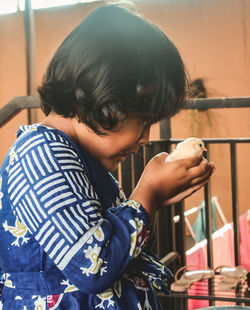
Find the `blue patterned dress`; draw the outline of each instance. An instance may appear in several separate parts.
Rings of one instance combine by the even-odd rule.
[[[20,126],[17,139],[4,160],[0,172],[0,261],[2,285],[2,291],[0,299],[0,310],[41,310],[45,309],[58,310],[133,309],[157,310],[159,306],[154,289],[161,289],[167,293],[167,281],[171,274],[168,269],[159,263],[146,249],[146,242],[149,236],[149,222],[147,214],[140,204],[132,200],[126,200],[116,180],[96,160],[83,150],[78,148],[65,134],[57,130],[40,125]]]

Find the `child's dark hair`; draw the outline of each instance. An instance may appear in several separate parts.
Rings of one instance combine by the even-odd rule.
[[[110,130],[114,129],[122,116],[132,113],[140,115],[146,120],[153,123],[177,113],[184,103],[186,91],[186,77],[183,63],[177,49],[161,30],[144,18],[116,5],[108,4],[96,9],[85,18],[69,35],[57,50],[49,65],[41,86],[38,90],[42,101],[42,109],[47,116],[52,111],[65,117],[77,117],[79,121],[84,123],[100,135],[100,127]]]

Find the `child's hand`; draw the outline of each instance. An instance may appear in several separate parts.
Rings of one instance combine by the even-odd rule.
[[[155,211],[161,207],[176,203],[189,196],[206,184],[209,178],[215,169],[214,163],[208,163],[201,155],[179,160],[169,162],[165,162],[165,160],[168,155],[167,153],[160,153],[151,159],[144,171],[137,185],[130,198],[136,200],[141,203],[148,213],[150,217],[154,217]]]

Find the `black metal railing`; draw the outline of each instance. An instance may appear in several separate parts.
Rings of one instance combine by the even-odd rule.
[[[151,141],[140,149],[137,154],[133,154],[128,157],[121,165],[120,170],[116,171],[115,175],[119,180],[123,188],[126,195],[129,196],[138,180],[145,166],[150,159],[155,155],[161,152],[168,152],[173,144],[176,144],[183,140],[180,139],[172,139],[168,140]],[[203,139],[205,144],[208,151],[206,157],[210,158],[209,157],[209,150],[211,145],[218,144],[230,145],[230,154],[229,154],[231,166],[231,182],[232,186],[231,190],[232,200],[232,207],[233,221],[235,224],[235,240],[238,241],[238,227],[237,223],[238,213],[237,180],[237,176],[236,169],[237,171],[236,156],[236,146],[239,144],[250,144],[250,138],[208,138]],[[204,198],[206,206],[208,206],[210,200],[209,185],[204,186]],[[239,243],[235,242],[235,264],[239,266],[239,254],[238,244]],[[210,215],[211,214],[207,213],[207,218],[208,220],[207,227],[210,227]],[[210,239],[210,233],[207,236],[208,244]],[[208,245],[208,256],[210,251],[210,247]],[[171,250],[175,250],[173,247]]]
[[[9,121],[17,114],[23,110],[29,110],[33,108],[39,108],[40,106],[40,101],[38,95],[33,95],[35,96],[19,96],[15,97],[12,99],[5,105],[0,109],[0,128],[6,124]]]
[[[250,97],[236,97],[234,98],[216,98],[200,99],[190,100],[183,109],[195,109],[202,110],[220,108],[250,108]],[[17,96],[12,99],[5,105],[0,109],[0,127],[2,127],[6,122],[10,120],[19,112],[24,109],[39,108],[40,106],[40,101],[38,95],[30,95],[28,96]]]
[[[184,202],[161,210],[158,213],[156,233],[157,237],[156,250],[160,258],[171,252],[175,252],[179,253],[180,261],[176,267],[186,266],[185,256],[186,250],[186,233],[184,213]],[[130,194],[138,180],[147,162],[155,155],[161,152],[169,151],[171,147],[181,141],[180,139],[172,139],[168,140],[151,141],[140,149],[138,153],[130,155],[122,164],[119,171],[117,171],[116,176],[120,181],[127,196]],[[211,139],[207,138],[203,140],[208,151],[207,156],[209,160],[210,154],[209,150],[212,145],[229,145],[229,153],[231,173],[230,174],[231,181],[232,221],[234,229],[234,248],[235,266],[240,266],[239,231],[239,217],[237,168],[236,151],[237,145],[242,144],[249,145],[250,152],[250,138],[215,138]],[[207,253],[207,264],[210,268],[214,268],[213,259],[212,224],[210,182],[204,187],[203,194],[205,203],[206,225]],[[207,288],[207,294],[202,293],[203,296],[182,294],[172,294],[169,298],[186,299],[190,298],[195,299],[208,299],[211,305],[215,300],[234,301],[238,303],[246,302],[250,300],[240,296],[233,296],[214,295],[214,283],[209,280]],[[172,309],[180,310],[185,309],[185,299],[180,306],[180,300],[175,308],[171,305]],[[175,216],[179,216],[180,220],[175,224],[173,220]],[[169,307],[170,301],[166,301]]]

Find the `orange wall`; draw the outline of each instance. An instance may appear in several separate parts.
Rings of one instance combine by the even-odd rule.
[[[203,78],[210,97],[223,97],[250,96],[250,2],[246,0],[142,0],[137,2],[138,10],[161,27],[175,43],[181,53],[191,79]],[[23,19],[23,12],[0,16],[0,107],[15,96],[26,95],[25,46]],[[199,113],[187,111],[183,111],[172,119],[172,135],[176,138],[184,138],[191,135],[203,137],[250,137],[250,108],[245,109],[213,110]],[[57,47],[63,39],[82,19],[90,10],[101,2],[94,4],[86,4],[46,10],[35,11],[36,51],[36,72],[37,84],[39,84],[48,62]],[[231,199],[228,195],[230,188],[228,147],[216,146],[211,149],[211,158],[216,162],[217,170],[213,177],[212,188],[212,194],[218,196],[223,209],[228,219],[231,220]],[[250,182],[249,146],[239,146],[238,156],[240,164],[239,175],[239,200],[241,213],[250,208],[247,192]],[[0,139],[1,143],[0,162],[15,139],[15,134],[19,125],[28,122],[25,110],[18,115],[6,125],[0,129]],[[187,200],[186,207],[189,208],[199,203],[202,198],[201,192]],[[159,135],[159,127],[155,125],[151,135],[151,139],[157,139]],[[38,121],[42,119],[42,113],[38,112]]]

